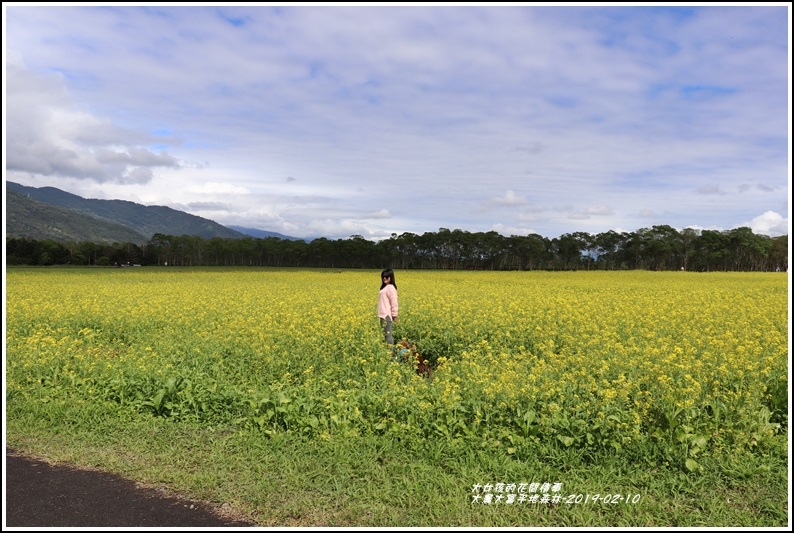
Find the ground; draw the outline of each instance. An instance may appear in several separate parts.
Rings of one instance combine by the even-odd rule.
[[[17,527],[208,527],[216,528],[256,526],[236,515],[228,505],[218,506],[186,499],[155,488],[142,486],[116,475],[96,470],[79,469],[65,464],[52,464],[40,459],[25,456],[7,447],[6,452],[4,521],[3,529]]]

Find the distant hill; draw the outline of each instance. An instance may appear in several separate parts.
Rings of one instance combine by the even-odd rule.
[[[149,240],[146,236],[120,224],[103,220],[68,209],[58,207],[31,199],[12,190],[7,190],[5,210],[7,237],[26,238],[37,240],[51,240],[59,242],[88,242],[101,243],[128,242],[140,245],[144,244]]]
[[[146,242],[156,233],[179,236],[188,235],[206,238],[245,238],[244,234],[210,220],[163,206],[146,206],[129,201],[88,199],[51,187],[34,188],[11,182],[6,182],[7,203],[6,208],[6,235],[14,237],[29,237],[39,240],[50,239],[62,242],[72,241],[109,242]],[[13,210],[15,214],[13,218],[8,213]]]
[[[305,240],[300,238],[296,237],[287,236],[279,233],[256,229],[233,225],[229,225],[228,227],[234,230],[249,236],[257,238],[263,238],[274,237],[285,240]]]

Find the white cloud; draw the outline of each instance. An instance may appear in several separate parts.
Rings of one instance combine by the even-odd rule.
[[[46,176],[92,180],[102,183],[149,183],[153,176],[153,168],[179,167],[178,161],[164,150],[157,153],[138,145],[151,140],[148,135],[132,129],[117,126],[108,121],[77,109],[68,91],[66,81],[62,76],[37,74],[20,66],[7,64],[8,82],[6,96],[8,103],[5,110],[7,134],[6,156],[6,170],[10,172],[35,174]]]
[[[221,195],[225,194],[232,195],[245,195],[251,192],[245,187],[235,185],[231,183],[211,182],[203,182],[205,183],[196,184],[188,186],[185,190],[186,192],[210,195]]]
[[[388,209],[381,209],[381,210],[364,215],[362,218],[369,219],[388,219],[393,217]]]
[[[519,206],[523,205],[527,203],[526,197],[522,195],[518,195],[512,190],[508,190],[504,196],[500,197],[493,197],[489,200],[488,205],[493,206],[506,206],[510,207],[515,206]]]
[[[598,205],[596,206],[591,206],[586,209],[586,214],[594,216],[610,216],[614,214],[611,208],[605,205]]]
[[[128,6],[5,6],[6,108],[6,177],[27,185],[59,187],[79,194],[204,210],[220,223],[245,225],[301,237],[360,234],[372,239],[393,232],[423,233],[443,227],[473,231],[532,231],[551,238],[569,232],[645,227],[650,224],[730,228],[761,213],[787,211],[790,177],[788,107],[789,50],[786,6],[643,7],[603,6],[237,6],[140,7]],[[762,215],[754,227],[780,231],[780,225]]]
[[[768,211],[741,225],[735,227],[750,227],[753,231],[753,233],[766,235],[774,237],[790,234],[789,219],[783,217],[777,213],[772,211]]]

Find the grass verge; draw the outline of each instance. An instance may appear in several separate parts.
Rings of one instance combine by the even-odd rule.
[[[51,460],[105,470],[195,499],[228,504],[260,526],[459,527],[785,527],[788,522],[788,458],[779,451],[787,449],[783,434],[776,451],[712,456],[702,461],[703,470],[693,473],[669,466],[605,456],[585,460],[574,451],[538,447],[535,456],[517,459],[498,449],[477,447],[471,443],[447,439],[406,441],[393,437],[365,436],[310,440],[287,432],[271,436],[230,427],[203,427],[119,411],[109,404],[12,402],[7,405],[7,446]],[[526,494],[536,482],[535,494],[541,495],[542,483],[561,483],[559,503],[506,502],[505,498],[488,504],[474,497],[488,484],[495,498],[499,482],[506,485],[527,483]],[[607,494],[640,495],[637,503],[605,503],[602,498]],[[595,493],[602,499],[593,503]]]

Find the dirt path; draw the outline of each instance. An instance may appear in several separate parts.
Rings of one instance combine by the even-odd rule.
[[[23,456],[8,448],[6,448],[4,530],[8,527],[253,527],[256,525],[234,517],[231,510],[166,494],[157,489],[141,487],[134,482],[113,474],[94,470],[79,469],[66,465],[53,465],[38,459]]]

